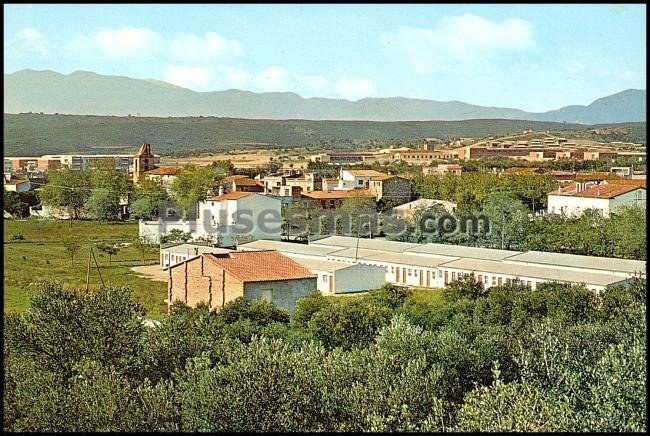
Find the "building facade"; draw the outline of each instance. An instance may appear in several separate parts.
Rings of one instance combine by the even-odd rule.
[[[250,252],[222,253],[218,254],[207,253],[172,266],[168,270],[168,293],[167,300],[168,306],[178,301],[192,307],[204,302],[211,309],[221,309],[226,303],[243,296],[246,300],[263,299],[292,313],[297,300],[308,295],[316,290],[316,277],[307,269],[290,258],[275,251],[254,251]]]

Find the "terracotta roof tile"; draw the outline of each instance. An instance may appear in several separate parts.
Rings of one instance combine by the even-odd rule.
[[[183,169],[181,167],[163,166],[161,167],[157,167],[154,169],[146,172],[147,175],[177,175],[181,173],[182,173]]]
[[[302,195],[309,198],[318,199],[335,199],[356,198],[360,197],[365,198],[374,198],[376,195],[369,190],[363,189],[355,189],[353,190],[343,190],[321,191],[303,192]]]
[[[274,250],[266,251],[247,251],[216,254],[212,253],[207,254],[203,254],[203,256],[218,265],[243,282],[254,282],[314,278],[315,276],[311,271],[290,258]]]
[[[215,201],[232,200],[236,200],[255,194],[252,192],[233,191],[228,193],[217,196],[211,197],[206,200],[210,201]]]
[[[346,170],[352,175],[358,177],[378,177],[387,176],[387,174],[374,170]]]

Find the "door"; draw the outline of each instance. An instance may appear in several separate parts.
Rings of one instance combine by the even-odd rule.
[[[419,278],[420,286],[423,286],[424,285],[424,281],[423,274],[424,274],[423,270],[420,270],[420,276]],[[428,278],[428,273],[427,276]]]
[[[502,284],[502,277],[498,277],[498,286],[501,286]]]
[[[430,287],[430,278],[431,272],[427,272],[426,279],[426,287]]]
[[[401,270],[400,272],[400,267],[396,267],[396,277],[395,281],[398,282],[400,282],[400,276]]]
[[[330,276],[328,280],[329,282],[329,291],[330,293],[334,293],[334,276]]]
[[[448,271],[444,271],[444,284],[447,285],[448,283]]]

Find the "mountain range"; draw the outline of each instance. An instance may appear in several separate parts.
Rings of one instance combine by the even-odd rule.
[[[646,90],[631,89],[598,99],[588,105],[573,105],[542,113],[534,113],[512,108],[486,107],[455,101],[444,102],[399,97],[379,98],[367,98],[356,101],[326,98],[304,98],[292,92],[257,93],[235,89],[223,91],[198,92],[156,80],[144,80],[79,71],[66,75],[51,71],[23,70],[4,76],[4,113],[36,112],[87,115],[130,115],[161,117],[206,116],[258,119],[352,120],[367,121],[418,121],[441,120],[450,121],[474,119],[504,119],[561,122],[586,124],[646,122]]]

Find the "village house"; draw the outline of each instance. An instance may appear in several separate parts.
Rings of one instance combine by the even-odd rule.
[[[140,220],[139,225],[139,235],[153,242],[159,241],[161,236],[166,234],[175,229],[190,234],[193,239],[210,237],[214,239],[217,245],[226,247],[235,246],[238,242],[260,239],[281,239],[281,199],[252,192],[231,192],[209,198],[205,201],[198,204],[198,213],[195,219],[183,220],[179,218],[153,221]]]
[[[454,164],[440,164],[435,167],[423,167],[423,175],[443,175],[449,173],[455,175],[461,175],[463,170],[461,165]]]
[[[148,179],[161,183],[166,189],[169,189],[177,178],[178,175],[182,173],[183,169],[181,167],[165,166],[161,166],[148,171],[145,174]]]
[[[261,193],[265,192],[264,183],[258,180],[252,179],[244,175],[232,175],[223,179],[219,184],[223,189],[223,193],[236,192],[255,192]]]
[[[241,296],[247,300],[262,299],[293,313],[296,301],[315,291],[317,287],[316,277],[311,271],[290,258],[275,251],[251,251],[247,252],[217,253],[206,253],[169,267],[167,305],[179,301],[191,307],[195,307],[200,303],[206,303],[210,309],[221,309],[227,303]]]
[[[622,183],[618,181],[608,182],[575,182],[548,193],[548,214],[562,214],[566,216],[579,216],[587,209],[595,209],[600,211],[604,217],[608,217],[616,208],[627,205],[636,205],[645,208],[646,200],[646,192],[645,183]]]

